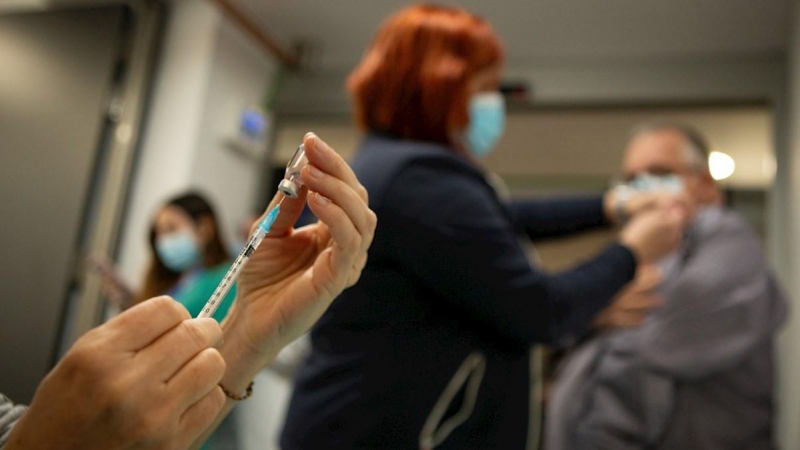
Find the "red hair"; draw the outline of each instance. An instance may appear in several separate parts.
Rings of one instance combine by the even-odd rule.
[[[467,109],[469,82],[476,72],[502,62],[503,54],[501,42],[488,22],[463,9],[428,5],[415,5],[407,8],[390,17],[382,26],[359,64],[349,76],[347,86],[353,97],[357,123],[365,130],[390,134],[402,138],[449,143],[448,130],[465,129],[469,120]]]

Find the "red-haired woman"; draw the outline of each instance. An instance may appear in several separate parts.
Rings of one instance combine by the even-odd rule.
[[[536,239],[607,225],[603,198],[503,204],[488,183],[477,159],[489,151],[503,132],[504,104],[498,90],[503,58],[501,42],[488,23],[462,9],[422,5],[410,7],[392,16],[382,27],[347,84],[355,103],[356,119],[368,133],[352,166],[368,192],[379,222],[370,256],[359,283],[342,294],[312,330],[313,351],[300,369],[281,441],[283,450],[431,448],[501,450],[524,449],[528,422],[528,349],[533,342],[550,342],[586,331],[593,318],[634,275],[638,263],[651,262],[676,247],[685,215],[668,208],[636,214],[615,242],[593,260],[565,273],[549,275],[531,266],[518,240],[518,230]],[[465,392],[455,395],[450,410],[433,407],[465,359],[467,369],[486,361],[481,385],[468,383]],[[429,434],[426,419],[433,408],[435,419],[444,423],[442,434]]]

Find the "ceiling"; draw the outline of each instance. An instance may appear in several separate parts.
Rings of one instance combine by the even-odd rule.
[[[0,13],[29,12],[42,11],[59,8],[67,8],[89,6],[118,3],[123,3],[124,0],[0,0]]]
[[[509,66],[522,65],[545,59],[571,60],[591,58],[611,60],[635,58],[680,58],[745,55],[783,51],[788,40],[790,0],[469,0],[451,1],[439,3],[457,4],[484,16],[494,25],[506,44]],[[236,0],[242,7],[276,38],[287,44],[298,39],[309,39],[321,48],[320,62],[324,68],[349,68],[356,63],[378,25],[389,15],[411,2],[396,0],[358,0],[336,1],[302,0]]]
[[[487,18],[505,41],[509,66],[523,66],[543,60],[601,60],[721,57],[781,52],[788,42],[791,0],[444,0],[437,3],[462,6]],[[398,0],[347,0],[331,1],[309,0],[234,0],[269,33],[287,45],[298,40],[310,41],[317,50],[316,63],[327,69],[347,69],[355,64],[380,23],[392,13],[414,2]],[[114,2],[120,0],[0,0],[0,12]]]

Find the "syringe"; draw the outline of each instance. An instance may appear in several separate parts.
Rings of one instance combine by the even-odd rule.
[[[232,287],[247,262],[269,232],[272,226],[279,215],[281,205],[286,197],[297,198],[303,185],[300,173],[308,163],[305,154],[304,145],[301,143],[292,159],[287,166],[285,178],[280,182],[278,189],[284,196],[266,215],[258,225],[245,246],[234,261],[230,268],[197,317],[201,318],[212,317]]]

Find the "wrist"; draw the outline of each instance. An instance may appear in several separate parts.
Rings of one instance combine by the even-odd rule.
[[[74,429],[81,423],[65,423],[64,417],[49,412],[47,408],[43,410],[37,406],[35,397],[29,408],[21,415],[12,428],[3,450],[45,450],[51,448],[53,442],[59,442],[58,449],[73,450],[85,448],[86,441],[82,443]]]
[[[278,353],[256,347],[246,336],[245,322],[236,315],[234,310],[231,315],[222,323],[223,339],[217,347],[226,362],[226,370],[220,384],[232,392],[244,392],[257,373],[269,364]]]
[[[622,235],[618,240],[619,244],[626,248],[632,255],[634,260],[634,264],[638,265],[639,263],[643,261],[643,257],[642,250],[638,244],[635,240]]]

